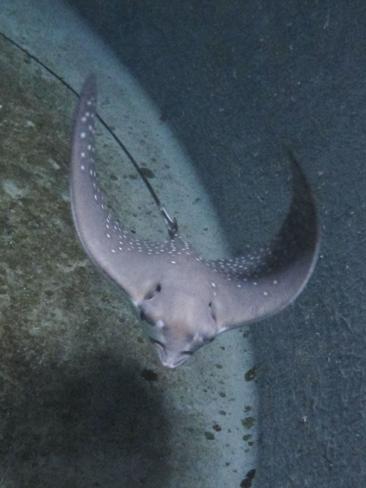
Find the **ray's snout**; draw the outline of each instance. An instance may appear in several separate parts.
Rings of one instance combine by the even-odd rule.
[[[159,358],[163,366],[171,369],[174,369],[181,365],[187,361],[188,357],[183,357],[181,356],[177,358],[176,356],[172,356],[168,354],[162,357],[162,356],[158,350],[158,352]]]
[[[150,341],[154,346],[154,347],[157,352],[160,361],[162,365],[168,368],[172,369],[176,368],[181,365],[187,360],[189,356],[184,356],[179,353],[169,351],[165,345],[160,341],[150,336]]]
[[[146,312],[140,303],[137,307],[139,313],[140,319],[154,327],[155,331],[150,330],[149,335],[150,333],[153,335],[148,338],[153,345],[158,355],[160,361],[163,366],[173,369],[183,364],[188,358],[188,356],[184,356],[178,352],[174,351],[170,351],[163,339],[159,341],[160,336],[159,334],[165,325],[163,321],[159,320],[155,322]]]

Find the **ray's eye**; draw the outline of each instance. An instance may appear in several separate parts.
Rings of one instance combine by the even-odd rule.
[[[147,300],[149,300],[153,298],[157,294],[161,292],[162,287],[160,283],[158,283],[153,290],[151,290],[146,294],[144,299]]]
[[[216,315],[213,304],[212,302],[209,302],[209,308],[212,319],[216,322]]]
[[[140,309],[140,319],[146,322],[152,326],[156,325],[155,324],[155,322],[147,315],[145,313],[143,309]]]
[[[188,355],[193,355],[193,351],[188,350],[186,351],[182,351],[181,354]]]

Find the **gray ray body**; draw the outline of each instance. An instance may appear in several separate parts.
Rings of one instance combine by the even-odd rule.
[[[149,335],[156,348],[163,365],[173,368],[181,364],[200,347],[228,329],[259,320],[280,311],[292,302],[304,288],[311,274],[317,259],[319,244],[319,231],[314,201],[310,189],[300,168],[290,154],[294,185],[294,197],[289,213],[279,234],[267,248],[258,253],[225,260],[205,260],[195,252],[189,244],[179,236],[161,243],[156,243],[139,239],[122,225],[107,209],[105,198],[96,181],[95,160],[96,83],[94,76],[90,76],[84,84],[75,115],[72,150],[71,177],[70,185],[73,218],[80,241],[93,262],[122,289],[126,292],[149,325]]]

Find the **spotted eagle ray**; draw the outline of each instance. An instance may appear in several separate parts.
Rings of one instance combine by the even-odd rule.
[[[172,238],[160,243],[140,239],[117,220],[107,206],[105,196],[97,184],[95,165],[95,130],[97,93],[95,77],[91,74],[84,83],[75,115],[72,149],[71,178],[71,203],[74,222],[80,241],[91,260],[129,296],[139,312],[141,318],[148,323],[149,337],[156,349],[161,362],[165,367],[174,368],[184,363],[194,352],[224,331],[265,318],[282,310],[300,294],[312,273],[317,259],[319,244],[319,229],[313,196],[305,177],[293,156],[289,153],[293,177],[293,197],[290,209],[279,233],[268,246],[254,253],[228,259],[207,260],[200,256],[184,238],[177,234]]]

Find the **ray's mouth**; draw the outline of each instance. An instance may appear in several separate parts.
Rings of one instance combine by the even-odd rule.
[[[187,355],[187,357],[183,357],[178,360],[174,363],[170,363],[166,362],[162,364],[165,366],[173,369],[183,364],[187,361],[188,357]]]
[[[166,367],[172,369],[176,368],[186,362],[193,353],[190,351],[186,351],[182,352],[182,356],[178,359],[174,361],[171,359],[169,359],[169,354],[167,354],[166,347],[163,342],[151,337],[149,337],[150,342],[154,345],[160,360],[161,364]]]

